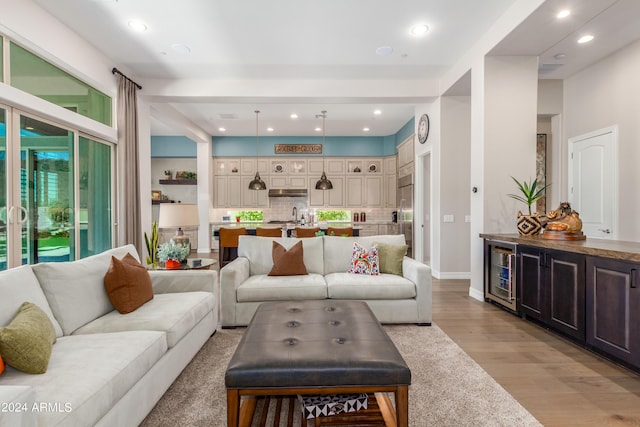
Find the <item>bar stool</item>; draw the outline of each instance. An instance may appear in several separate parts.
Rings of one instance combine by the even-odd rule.
[[[256,227],[256,236],[273,237],[281,237],[282,235],[282,231],[280,228],[270,227]]]
[[[319,231],[320,231],[320,227],[308,228],[295,227],[295,229],[296,237],[300,238],[315,237],[315,233]]]
[[[230,262],[237,258],[238,238],[239,235],[247,235],[246,228],[221,228],[219,230],[219,267],[221,268]]]
[[[353,228],[351,227],[338,228],[328,227],[327,231],[327,235],[332,236],[332,235],[339,236],[349,236],[349,237],[353,236]]]

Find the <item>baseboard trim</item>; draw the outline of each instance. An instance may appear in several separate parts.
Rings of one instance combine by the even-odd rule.
[[[446,279],[455,280],[470,280],[470,272],[437,272],[433,274],[437,279],[448,280]]]
[[[484,301],[484,293],[470,286],[469,289],[469,296],[475,299],[480,301]]]

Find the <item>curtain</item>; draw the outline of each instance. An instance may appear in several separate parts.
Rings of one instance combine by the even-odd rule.
[[[117,115],[118,137],[118,175],[119,181],[118,185],[119,193],[118,244],[122,245],[132,243],[137,249],[139,254],[143,254],[139,181],[138,128],[137,105],[137,89],[136,84],[124,76],[118,73],[118,96]]]

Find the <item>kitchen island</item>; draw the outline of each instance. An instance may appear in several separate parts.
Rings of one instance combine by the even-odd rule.
[[[245,228],[248,235],[256,235],[256,228],[269,228],[282,229],[284,225],[287,230],[287,236],[290,237],[292,232],[296,227],[309,229],[317,227],[326,234],[329,227],[336,228],[342,228],[353,227],[353,236],[358,236],[361,229],[361,227],[348,222],[333,222],[329,223],[325,222],[304,225],[298,224],[297,225],[292,222],[222,222],[218,223],[212,223],[214,239],[218,237],[220,227],[229,228]]]
[[[485,299],[489,281],[495,279],[490,274],[492,270],[492,254],[486,248],[504,242],[515,244],[514,279],[516,313],[622,365],[640,373],[640,260],[640,243],[634,242],[587,238],[581,241],[562,241],[545,239],[541,237],[525,237],[514,234],[487,234],[479,234],[485,241]]]

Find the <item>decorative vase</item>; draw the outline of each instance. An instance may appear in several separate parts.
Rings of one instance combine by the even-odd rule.
[[[165,263],[165,268],[168,269],[179,269],[181,265],[181,262],[177,260],[171,259],[167,259],[167,260]]]
[[[519,211],[517,218],[517,228],[520,235],[525,236],[535,236],[539,234],[542,228],[538,212],[531,215],[526,215]]]

